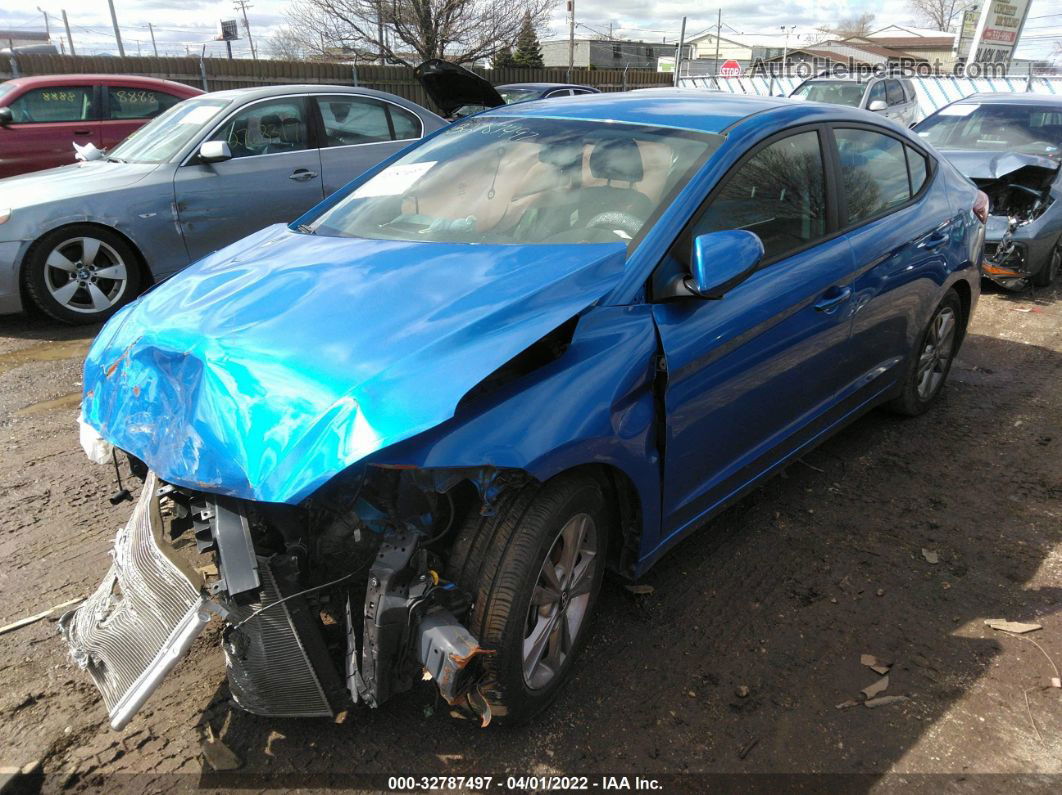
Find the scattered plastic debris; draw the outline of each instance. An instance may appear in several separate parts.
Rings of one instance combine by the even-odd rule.
[[[624,587],[629,592],[638,595],[648,595],[653,594],[655,590],[653,586],[645,584],[629,584]]]
[[[82,602],[83,598],[79,597],[54,606],[51,608],[31,616],[25,617],[0,628],[0,635],[28,625],[48,617],[58,611]]]
[[[893,664],[892,662],[886,662],[878,660],[874,655],[868,654],[862,654],[860,658],[861,664],[869,668],[879,674],[884,675],[888,673]]]
[[[909,700],[906,696],[898,695],[892,695],[888,696],[883,696],[875,698],[870,698],[863,702],[865,707],[870,708],[875,708],[895,703]]]
[[[876,682],[865,688],[861,691],[867,700],[873,699],[873,698],[887,689],[889,684],[889,677],[886,675]]]
[[[929,564],[934,565],[939,564],[939,554],[935,551],[922,548],[921,552],[923,557]]]
[[[750,688],[746,685],[741,685],[736,688],[735,693],[739,698],[745,698],[749,696],[750,692]]]
[[[841,710],[850,708],[856,706],[858,706],[860,702],[850,699],[835,705],[835,709]]]
[[[200,747],[203,755],[207,762],[214,771],[222,771],[238,769],[242,764],[240,758],[220,740],[215,737],[212,728],[208,725],[206,729],[206,737],[201,743]]]
[[[984,624],[995,630],[1021,634],[1042,629],[1042,625],[1034,623],[1015,622],[1004,619],[986,619]]]

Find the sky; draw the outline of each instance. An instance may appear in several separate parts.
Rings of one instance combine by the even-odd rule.
[[[723,33],[757,44],[781,36],[780,26],[797,25],[795,42],[801,33],[871,10],[877,27],[893,24],[917,24],[917,17],[909,9],[905,0],[777,0],[767,3],[750,0],[724,0],[715,4],[693,4],[676,0],[576,0],[577,37],[591,37],[611,30],[620,39],[677,40],[683,14],[688,16],[687,36],[715,27],[717,7],[722,9]],[[217,20],[236,18],[232,0],[114,0],[127,55],[153,53],[148,23],[153,24],[159,55],[184,55],[187,47],[197,51],[217,33]],[[74,43],[79,54],[117,53],[106,0],[42,0],[39,8],[49,13],[53,38],[62,33],[61,8],[66,4]],[[1018,56],[1025,58],[1048,58],[1055,41],[1062,40],[1062,0],[1033,0]],[[292,0],[249,0],[248,14],[252,34],[261,51],[270,34],[284,24]],[[44,17],[32,1],[16,9],[13,0],[0,0],[0,29],[43,29]],[[564,0],[558,0],[544,39],[568,37]],[[250,55],[246,39],[232,43],[235,56]],[[224,57],[224,43],[209,42],[207,54]]]

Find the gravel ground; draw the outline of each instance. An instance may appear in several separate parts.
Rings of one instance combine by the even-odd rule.
[[[92,683],[68,659],[51,618],[0,636],[0,767],[40,764],[33,775],[12,781],[23,788],[164,790],[230,785],[298,787],[327,782],[307,774],[363,774],[709,773],[864,774],[844,779],[857,790],[928,780],[1003,789],[1001,774],[1020,776],[1027,787],[1051,789],[1062,782],[1062,690],[1049,687],[1054,665],[1062,665],[1062,289],[1013,297],[987,287],[948,387],[935,410],[913,421],[875,412],[861,419],[705,527],[646,576],[653,593],[637,596],[607,581],[591,643],[558,703],[529,728],[484,730],[447,714],[428,683],[376,710],[353,709],[342,723],[261,719],[230,709],[215,625],[125,730],[111,731]],[[88,463],[78,444],[75,422],[80,389],[80,362],[95,329],[69,329],[21,315],[0,319],[0,594],[0,626],[92,591],[108,566],[108,547],[131,505],[110,506],[113,471]],[[885,694],[907,698],[878,708],[837,708],[879,678],[859,661],[864,652],[894,662]],[[208,726],[243,762],[235,778],[221,778],[204,764],[199,748]],[[982,622],[998,617],[1042,623],[1044,629],[1021,638],[992,631]]]

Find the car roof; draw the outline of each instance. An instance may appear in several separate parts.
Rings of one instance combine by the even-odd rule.
[[[108,73],[34,75],[15,78],[4,82],[5,85],[12,85],[17,87],[38,86],[83,85],[119,83],[129,85],[139,85],[161,87],[185,91],[190,95],[204,93],[199,89],[179,82],[158,78],[136,75]]]
[[[209,96],[228,100],[241,101],[295,94],[351,94],[369,96],[397,103],[409,108],[431,113],[413,102],[392,94],[368,88],[343,85],[321,84],[296,84],[230,89],[210,93]]]
[[[805,104],[772,97],[741,95],[687,88],[662,88],[629,92],[600,93],[507,105],[485,111],[480,117],[497,115],[625,122],[692,130],[709,133],[718,133],[750,115],[777,108],[791,108]]]
[[[968,104],[972,103],[983,104],[1004,104],[1027,105],[1046,105],[1062,107],[1062,95],[1054,95],[1031,93],[1003,92],[985,93],[976,94],[957,100],[954,104]]]
[[[551,83],[544,82],[540,83],[512,83],[495,86],[496,89],[535,89],[544,90],[558,88],[579,88],[588,89],[596,92],[597,89],[587,85],[564,83]]]

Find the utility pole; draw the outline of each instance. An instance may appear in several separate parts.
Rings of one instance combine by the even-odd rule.
[[[62,16],[66,32],[66,34],[72,56],[77,54],[76,53],[66,12],[64,8],[62,11]]]
[[[675,58],[675,69],[674,73],[673,84],[677,86],[679,83],[679,75],[684,45],[684,38],[687,18],[684,15],[682,22],[680,36]]]
[[[152,23],[149,22],[148,24],[154,55],[157,59],[158,53],[156,43],[154,35]]]
[[[121,37],[114,5],[114,0],[108,0],[108,3],[114,32],[120,56],[125,57],[125,52]]]
[[[47,12],[39,6],[36,7],[38,11],[43,14],[46,28],[46,36],[50,42],[50,31],[49,16]]]
[[[571,82],[574,66],[575,38],[575,0],[568,0],[569,22],[569,62],[567,79]]]
[[[718,10],[715,55],[715,73],[718,78],[719,72],[719,58],[720,46],[721,24],[721,8]]]
[[[246,1],[248,0],[234,0],[234,9],[242,13],[244,25],[253,60],[257,60],[257,54],[253,40],[247,14],[247,9],[254,6]]]

